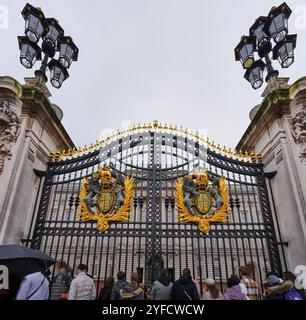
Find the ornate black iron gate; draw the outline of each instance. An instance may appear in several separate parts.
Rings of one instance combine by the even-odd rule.
[[[262,165],[254,158],[221,149],[193,134],[180,130],[155,125],[142,128],[132,128],[88,149],[55,154],[49,164],[43,186],[40,204],[32,233],[31,247],[41,249],[55,258],[64,260],[73,268],[80,263],[89,264],[89,272],[100,287],[108,275],[115,275],[120,270],[125,271],[128,277],[133,272],[137,272],[140,278],[146,285],[150,285],[157,277],[161,268],[165,268],[173,278],[177,278],[183,268],[189,267],[194,277],[201,283],[207,278],[215,278],[222,288],[226,280],[232,273],[237,273],[237,268],[242,265],[249,265],[258,281],[262,282],[268,271],[281,272],[281,263]],[[79,222],[80,213],[79,198],[82,178],[90,176],[97,168],[100,163],[105,164],[112,163],[116,171],[135,178],[135,189],[132,208],[129,221],[111,224],[110,229],[104,233],[98,231],[94,222]],[[214,177],[222,176],[226,178],[229,192],[229,209],[230,219],[228,223],[213,224],[208,234],[201,233],[195,225],[178,222],[175,200],[175,181],[191,172],[195,167],[206,168]]]

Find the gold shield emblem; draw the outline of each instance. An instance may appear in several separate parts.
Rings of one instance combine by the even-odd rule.
[[[113,208],[115,204],[115,194],[113,190],[106,190],[104,191],[102,190],[101,194],[98,200],[98,205],[99,209],[102,214],[105,214],[111,211]]]
[[[226,180],[224,177],[217,177],[206,171],[202,170],[198,170],[197,174],[188,175],[184,178],[178,179],[175,184],[175,194],[176,204],[178,208],[178,220],[185,223],[189,222],[198,223],[199,230],[204,233],[208,233],[211,228],[210,223],[227,222],[229,217],[228,210],[228,192]]]
[[[210,211],[212,204],[212,197],[205,191],[199,191],[197,195],[194,197],[193,198],[194,208],[195,208],[197,212],[195,213],[202,214],[200,215],[206,214]]]
[[[129,215],[133,201],[134,185],[134,179],[131,177],[123,177],[119,174],[109,167],[103,167],[99,166],[97,171],[93,173],[89,178],[83,178],[80,194],[80,221],[93,221],[97,222],[97,227],[99,231],[104,232],[109,229],[110,223],[119,222],[127,222],[129,219]]]

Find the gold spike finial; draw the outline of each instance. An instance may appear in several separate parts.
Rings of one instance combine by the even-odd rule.
[[[65,159],[65,150],[64,150],[60,151],[59,161],[60,159],[61,161]]]
[[[52,162],[55,158],[55,153],[54,152],[50,152],[49,154],[49,158]]]
[[[73,158],[77,155],[77,151],[75,147],[74,146],[71,153]]]
[[[159,123],[158,120],[154,120],[153,123],[153,127],[154,129],[158,128]]]
[[[250,155],[251,161],[254,161],[252,162],[256,161],[256,155],[254,151],[252,151]]]
[[[222,152],[224,156],[228,156],[228,152],[226,147],[224,144],[222,151]]]
[[[233,152],[231,148],[229,148],[228,151],[228,157],[231,158],[233,157]]]
[[[214,146],[212,141],[211,140],[208,144],[207,142],[207,149],[211,149],[209,150],[214,151],[214,147],[216,146]]]
[[[248,163],[250,160],[250,159],[248,151],[245,151],[244,156],[245,159]]]
[[[197,142],[198,142],[200,138],[199,133],[198,129],[197,131],[196,129],[195,138]]]
[[[256,157],[259,162],[263,161],[262,160],[262,157],[261,153],[257,153]]]
[[[239,156],[239,155],[236,149],[235,148],[234,153],[233,155],[236,160],[238,160]]]
[[[57,152],[56,150],[55,156],[55,160],[59,160],[61,155],[59,149]]]
[[[220,144],[218,144],[216,149],[219,154],[221,150]]]

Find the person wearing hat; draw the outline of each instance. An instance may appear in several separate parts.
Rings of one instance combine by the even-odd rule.
[[[265,279],[263,284],[264,284],[265,291],[264,300],[284,300],[284,298],[283,294],[278,292],[276,293],[273,292],[273,288],[276,288],[283,284],[283,280],[276,275],[271,272],[267,275],[269,276]]]
[[[222,298],[222,294],[216,286],[214,279],[211,279],[209,278],[204,282],[206,286],[206,291],[204,292],[202,296],[202,300],[221,300]]]
[[[265,282],[265,286],[266,290],[265,300],[303,300],[303,297],[301,293],[294,286],[295,282],[295,278],[294,274],[288,271],[287,271],[283,274],[284,280],[279,278],[275,275],[271,274],[268,277]]]

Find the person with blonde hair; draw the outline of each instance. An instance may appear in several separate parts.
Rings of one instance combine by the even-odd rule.
[[[203,293],[201,301],[202,300],[221,300],[222,298],[222,294],[216,286],[215,281],[214,279],[207,278],[205,282],[206,288],[207,288],[205,292]]]

